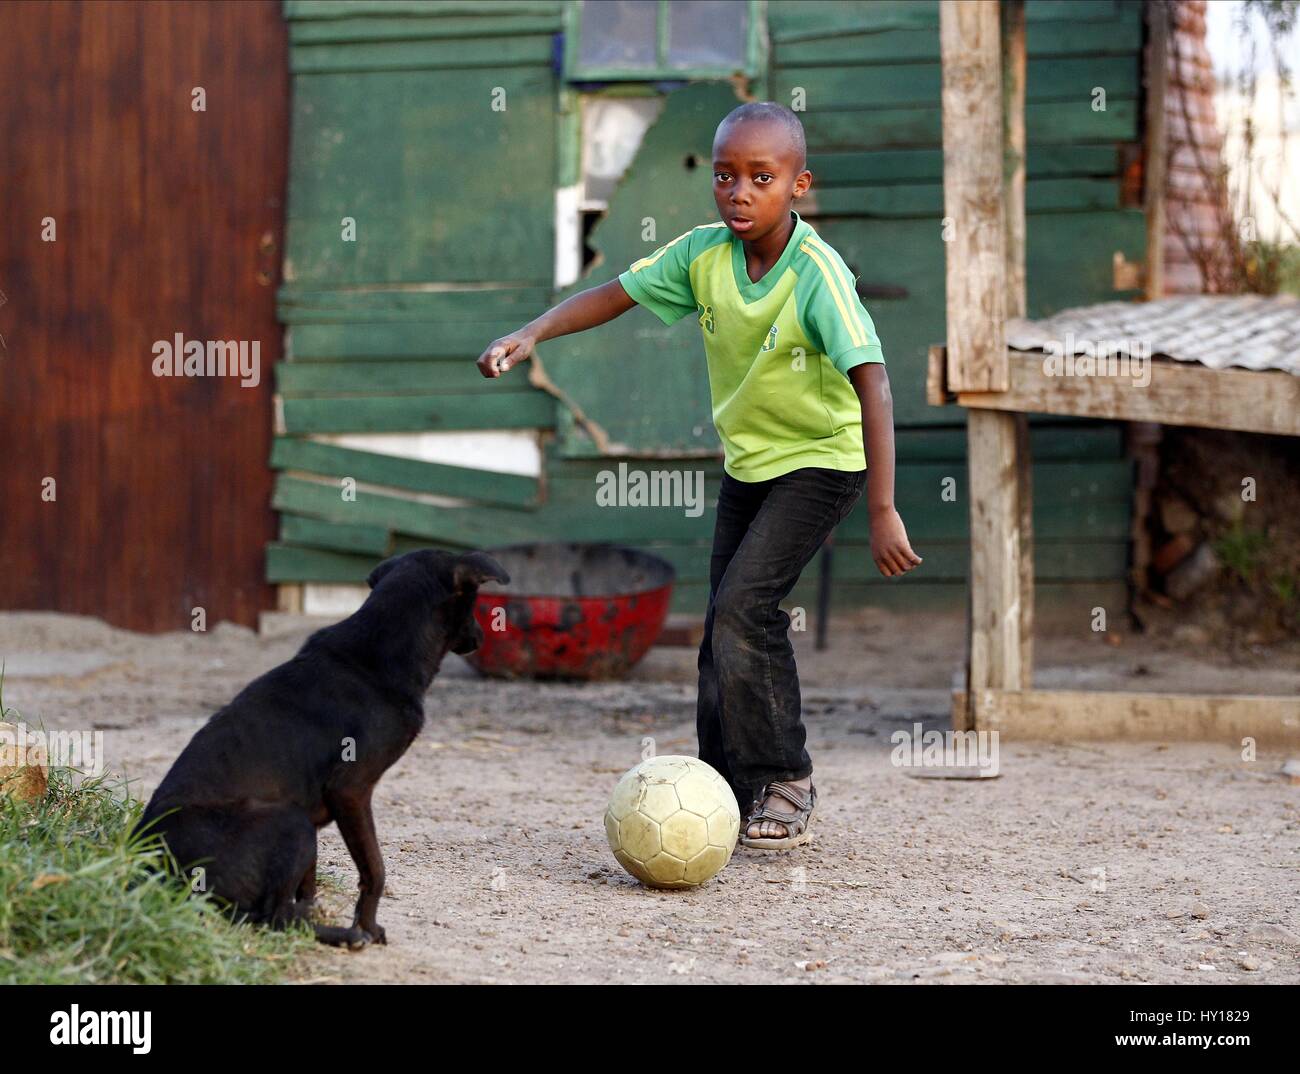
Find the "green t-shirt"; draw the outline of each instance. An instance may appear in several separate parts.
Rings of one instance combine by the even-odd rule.
[[[705,344],[714,421],[724,447],[724,470],[736,479],[749,482],[764,481],[808,465],[857,472],[865,466],[860,404],[846,372],[855,365],[885,360],[871,319],[857,295],[854,279],[839,255],[794,211],[795,228],[781,257],[758,283],[748,278],[742,241],[722,222],[698,226],[636,262],[617,277],[629,296],[671,326],[692,312],[698,315]]]

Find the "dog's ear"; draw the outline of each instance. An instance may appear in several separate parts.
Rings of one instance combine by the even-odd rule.
[[[400,556],[393,556],[377,565],[370,573],[367,579],[367,583],[371,589],[374,589],[384,576],[390,572],[402,557]]]
[[[495,559],[483,552],[470,552],[457,557],[453,571],[453,582],[456,592],[462,592],[477,587],[490,580],[506,584],[510,581],[509,575]]]

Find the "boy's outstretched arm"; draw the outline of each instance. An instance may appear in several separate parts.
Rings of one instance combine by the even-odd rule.
[[[585,330],[610,321],[636,305],[617,278],[602,285],[580,292],[554,307],[518,330],[491,342],[476,362],[483,377],[496,378],[516,364],[534,356],[534,345],[541,341]]]
[[[886,368],[882,362],[866,362],[848,369],[848,376],[859,398],[862,413],[864,441],[868,463],[866,495],[870,517],[872,556],[882,574],[888,577],[905,574],[923,561],[910,547],[904,525],[894,506],[895,457],[892,400]]]

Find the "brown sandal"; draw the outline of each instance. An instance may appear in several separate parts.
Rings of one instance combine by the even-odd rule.
[[[787,849],[806,844],[812,838],[808,829],[816,805],[817,797],[815,786],[811,786],[807,791],[793,784],[777,781],[766,786],[752,805],[750,815],[745,818],[740,829],[739,842],[744,846],[760,849]],[[750,825],[764,820],[776,821],[786,827],[787,835],[779,838],[749,837],[747,833]],[[779,813],[763,804],[770,793],[787,800],[796,810],[796,814]]]

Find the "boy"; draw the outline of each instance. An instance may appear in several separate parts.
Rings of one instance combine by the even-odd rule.
[[[817,798],[801,718],[800,695],[787,614],[778,607],[829,534],[867,490],[873,559],[884,576],[902,575],[919,564],[893,503],[894,465],[892,402],[879,341],[842,260],[791,207],[811,187],[802,126],[794,112],[774,102],[741,104],[718,125],[713,147],[714,197],[722,222],[697,227],[634,263],[615,280],[575,295],[517,331],[490,344],[477,363],[484,377],[496,377],[532,354],[536,342],[598,326],[640,303],[668,324],[698,313],[705,344],[714,417],[725,455],[711,560],[710,592],[698,662],[697,730],[700,756],[729,780],[744,817],[740,841],[751,848],[781,849],[804,844]]]

